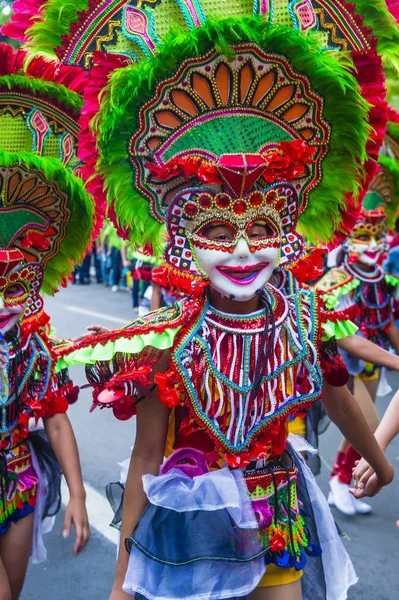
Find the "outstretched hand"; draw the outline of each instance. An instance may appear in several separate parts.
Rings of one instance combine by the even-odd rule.
[[[350,491],[354,497],[359,499],[365,497],[365,496],[372,497],[378,494],[384,486],[388,484],[392,481],[394,474],[393,467],[389,463],[389,471],[382,481],[377,475],[370,465],[363,458],[356,463],[356,467],[353,471],[353,475],[355,482],[355,488],[351,489]]]
[[[90,535],[90,531],[87,513],[84,498],[71,498],[67,506],[65,511],[63,533],[63,537],[67,538],[70,534],[72,524],[75,526],[76,534],[73,552],[76,555],[80,553],[89,541]]]
[[[73,342],[77,343],[86,339],[92,336],[96,336],[107,332],[111,330],[101,325],[92,325],[88,327],[87,328],[88,333],[85,333],[78,336],[72,339]]]

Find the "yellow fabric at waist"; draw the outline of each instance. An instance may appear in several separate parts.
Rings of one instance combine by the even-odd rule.
[[[266,572],[259,584],[258,587],[269,587],[285,585],[292,583],[300,579],[303,575],[303,571],[298,571],[294,568],[289,569],[280,567],[274,564],[268,564]]]
[[[291,433],[295,435],[305,436],[306,434],[306,423],[305,418],[300,417],[296,417],[292,420],[288,422],[288,429],[289,433]]]

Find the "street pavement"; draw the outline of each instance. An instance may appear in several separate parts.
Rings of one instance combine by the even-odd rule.
[[[128,457],[135,435],[135,419],[126,422],[116,421],[110,411],[97,409],[89,414],[91,403],[90,390],[83,388],[77,403],[70,407],[69,414],[77,439],[80,452],[84,479],[89,489],[89,512],[92,525],[89,545],[78,558],[72,555],[73,539],[62,539],[63,511],[59,514],[53,531],[45,537],[49,557],[46,563],[30,566],[21,600],[108,600],[113,578],[113,570],[116,554],[115,531],[105,525],[111,514],[105,501],[105,487],[108,482],[117,480],[119,475],[118,463]],[[399,516],[399,475],[391,485],[369,502],[374,506],[372,515],[349,518],[334,512],[336,519],[347,538],[345,542],[359,577],[359,582],[349,593],[349,600],[399,600],[399,529],[394,526]],[[45,301],[58,337],[71,337],[82,333],[89,324],[100,324],[113,329],[134,318],[130,294],[123,291],[113,293],[102,285],[93,283],[85,286],[73,285]],[[318,483],[324,492],[328,490],[328,465],[332,464],[340,437],[337,427],[331,425],[321,439],[321,454],[324,464]],[[388,449],[388,456],[399,473],[399,438]],[[85,382],[83,368],[75,367],[72,372],[74,380],[82,386]],[[399,388],[399,373],[389,373],[388,378],[393,389]],[[378,410],[382,414],[387,406],[392,394],[378,400]]]

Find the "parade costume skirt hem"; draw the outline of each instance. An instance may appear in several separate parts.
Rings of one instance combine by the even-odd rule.
[[[129,578],[129,569],[123,586],[124,591],[132,595],[141,594],[143,600],[204,600],[230,600],[234,598],[244,598],[258,586],[265,572],[265,565],[262,559],[248,563],[244,563],[232,565],[231,563],[217,564],[213,561],[203,561],[196,563],[195,568],[188,573],[183,567],[169,566],[154,562],[151,572],[147,572],[148,560],[138,551],[133,549],[129,562],[133,561],[136,574],[134,580]],[[137,576],[146,582],[142,585],[137,585]],[[202,589],[205,577],[207,581],[207,590]],[[161,581],[165,584],[164,590]]]
[[[38,475],[33,463],[34,458],[31,449],[27,443],[23,443],[15,450],[15,454],[7,456],[5,464],[6,473],[3,480],[0,496],[0,535],[5,535],[8,531],[12,524],[16,524],[22,519],[33,513],[35,509],[39,480]]]
[[[35,511],[35,507],[30,505],[29,501],[25,501],[22,508],[18,508],[14,511],[4,520],[0,526],[0,535],[5,535],[8,531],[12,525],[18,523],[22,519],[30,515]],[[31,498],[35,498],[35,493],[31,494]]]
[[[172,493],[175,485],[179,486],[184,482],[184,478],[172,485],[172,479],[149,476],[145,485],[150,501],[131,537],[126,541],[130,552],[129,563],[123,588],[126,593],[133,595],[139,600],[231,600],[245,597],[258,587],[285,585],[301,577],[303,600],[346,600],[348,588],[357,581],[353,566],[342,543],[326,500],[310,471],[297,452],[309,449],[305,442],[302,448],[296,436],[290,436],[290,440],[295,446],[295,451],[289,443],[289,448],[298,467],[297,493],[309,547],[303,550],[311,556],[303,572],[298,568],[293,578],[278,577],[278,570],[287,575],[293,572],[289,563],[283,568],[266,564],[269,558],[267,553],[262,557],[263,549],[255,530],[249,527],[241,529],[235,522],[235,518],[240,519],[239,504],[233,508],[238,511],[233,519],[226,505],[216,511],[203,511],[203,506],[213,507],[212,495],[216,490],[203,488],[200,481],[190,483],[194,495],[184,494],[178,498]],[[241,522],[246,524],[246,519],[242,517],[246,510],[241,512]],[[187,513],[184,509],[184,504],[192,510]],[[174,502],[179,510],[170,509]],[[267,571],[270,567],[271,574],[268,580]],[[169,505],[167,509],[162,507],[163,502]],[[229,492],[229,506],[233,498]]]

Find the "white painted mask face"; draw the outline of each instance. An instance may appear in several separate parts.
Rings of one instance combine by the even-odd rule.
[[[207,241],[212,248],[207,248],[205,244],[198,244],[198,233],[193,240],[193,249],[199,268],[208,276],[211,286],[224,296],[240,301],[248,301],[256,295],[257,291],[262,289],[270,278],[278,262],[281,242],[278,228],[270,220],[262,219],[249,224],[243,236],[229,224],[216,222],[209,225],[200,233],[200,237]]]
[[[12,306],[8,306],[4,302],[2,298],[0,298],[0,333],[3,335],[12,329],[18,321],[22,315],[25,309],[25,303],[19,304],[19,303]]]
[[[349,254],[353,254],[357,256],[358,262],[368,266],[375,266],[378,262],[385,249],[384,234],[381,232],[375,234],[371,233],[362,233],[360,234],[351,236],[348,245]]]
[[[27,300],[29,295],[30,285],[28,282],[14,281],[8,279],[3,288],[0,288],[0,333],[3,335],[12,329],[24,313]]]

